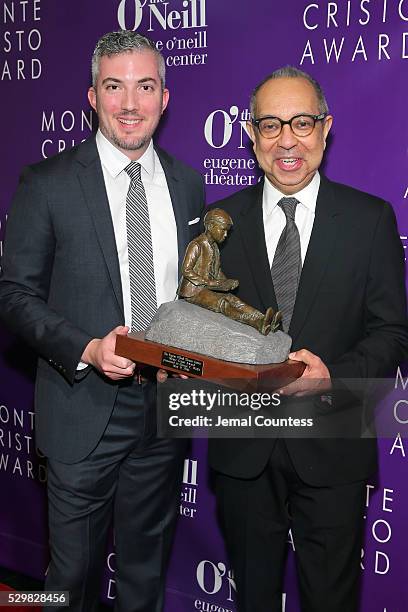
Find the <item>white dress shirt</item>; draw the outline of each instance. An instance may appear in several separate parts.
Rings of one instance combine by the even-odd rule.
[[[277,205],[281,198],[286,197],[295,197],[299,202],[296,208],[295,221],[300,237],[302,265],[305,259],[314,223],[317,197],[320,184],[320,176],[317,171],[311,182],[304,188],[298,192],[290,196],[286,196],[273,186],[265,175],[263,194],[263,219],[266,243],[270,267],[272,266],[273,260],[280,236],[286,224],[286,219],[284,211]]]
[[[151,141],[145,153],[137,160],[141,166],[141,177],[146,193],[151,228],[157,303],[158,307],[165,302],[175,300],[178,283],[178,257],[177,228],[170,196],[165,175],[159,159]],[[124,169],[131,161],[128,157],[108,141],[99,129],[96,135],[96,143],[101,162],[114,230],[119,262],[122,287],[125,319],[125,324],[130,327],[131,321],[131,309],[129,267],[127,243],[126,218],[126,198],[130,184],[130,178]]]
[[[157,306],[165,302],[175,300],[178,283],[178,255],[177,228],[170,196],[165,175],[159,159],[151,141],[145,153],[137,160],[141,166],[141,178],[145,189],[151,227]],[[113,225],[119,263],[124,308],[125,324],[131,329],[131,304],[126,219],[126,198],[130,184],[130,178],[124,169],[132,161],[108,141],[99,129],[96,135],[96,144],[101,162],[104,179]],[[83,370],[88,365],[80,361],[76,370]]]

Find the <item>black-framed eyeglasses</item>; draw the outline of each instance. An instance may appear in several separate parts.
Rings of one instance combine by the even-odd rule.
[[[294,134],[299,137],[305,137],[310,135],[314,130],[316,122],[324,120],[328,113],[322,113],[318,115],[311,115],[307,114],[297,115],[286,121],[274,116],[267,116],[256,119],[252,119],[252,124],[257,127],[261,135],[265,138],[270,139],[279,136],[284,125],[288,124]]]

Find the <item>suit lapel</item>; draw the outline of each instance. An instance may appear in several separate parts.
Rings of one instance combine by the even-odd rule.
[[[184,183],[180,178],[177,172],[177,168],[172,157],[159,147],[155,147],[165,174],[169,191],[177,227],[178,255],[178,264],[179,278],[181,275],[181,266],[187,246],[190,241],[190,237],[188,224],[189,216],[189,210]]]
[[[94,137],[81,145],[77,153],[78,169],[78,176],[84,195],[85,200],[92,217],[99,244],[106,264],[116,298],[122,314],[124,309],[119,265],[114,231],[109,204],[106,192],[102,169]]]
[[[273,286],[266,245],[263,218],[262,195],[263,197],[263,180],[255,186],[253,191],[247,191],[242,194],[245,198],[238,221],[237,225],[244,246],[245,256],[251,268],[253,279],[256,285],[259,296],[265,310],[271,305],[276,311],[277,307],[276,297]],[[251,228],[250,232],[247,228]]]
[[[337,221],[336,217],[341,214],[341,209],[334,196],[332,184],[322,176],[316,206],[315,220],[302,271],[295,306],[289,330],[289,334],[295,342],[303,327],[314,302],[318,289],[331,258],[331,254],[335,244],[337,235],[336,228]]]

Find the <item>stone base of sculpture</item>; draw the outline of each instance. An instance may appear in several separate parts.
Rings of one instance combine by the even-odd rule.
[[[241,323],[182,300],[162,304],[146,331],[145,338],[150,341],[183,349],[192,352],[210,356],[214,358],[237,363],[259,364],[283,363],[288,357],[291,345],[291,338],[285,333],[280,331],[266,336],[261,335],[257,330]]]

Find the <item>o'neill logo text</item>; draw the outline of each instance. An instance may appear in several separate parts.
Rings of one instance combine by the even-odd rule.
[[[180,3],[179,10],[175,10],[173,7],[169,8],[170,2],[163,0],[121,0],[118,7],[117,16],[119,25],[122,29],[137,30],[141,24],[145,15],[148,16],[148,32],[152,32],[158,26],[165,30],[189,29],[194,28],[206,27],[206,0],[184,0]]]

